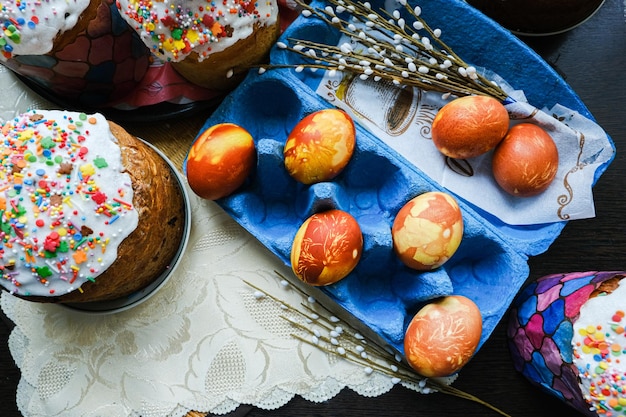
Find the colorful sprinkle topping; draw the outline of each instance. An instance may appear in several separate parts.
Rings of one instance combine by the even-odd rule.
[[[22,295],[52,296],[61,295],[79,288],[84,282],[94,280],[117,258],[117,246],[136,227],[138,215],[132,204],[133,192],[128,174],[124,172],[121,162],[121,152],[103,116],[55,111],[32,111],[0,125],[1,138],[0,153],[0,260],[1,284],[10,292]]]
[[[591,299],[581,308],[581,315],[575,325],[575,334],[572,342],[574,355],[574,362],[578,368],[585,399],[597,414],[609,417],[626,416],[626,337],[625,330],[626,322],[625,315],[626,285],[622,279],[619,287],[612,293],[610,297],[602,295]]]
[[[57,35],[73,27],[76,23],[80,14],[89,6],[89,0],[76,0],[72,1],[62,0],[0,0],[0,61],[5,61],[16,55],[38,55],[48,53],[52,48],[52,44]]]
[[[171,3],[163,0],[118,0],[117,4],[123,16],[136,31],[154,54],[167,61],[179,62],[193,52],[197,52],[199,62],[207,57],[212,53],[223,50],[240,40],[252,35],[253,24],[270,24],[276,21],[277,13],[276,0],[224,0],[220,1],[202,0],[185,0]]]

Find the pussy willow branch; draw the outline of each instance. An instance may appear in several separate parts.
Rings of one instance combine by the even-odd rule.
[[[411,21],[410,25],[399,11],[376,11],[369,3],[350,0],[327,0],[328,6],[316,9],[300,0],[296,0],[304,16],[318,18],[352,40],[354,44],[330,45],[308,40],[288,38],[291,45],[279,42],[278,46],[306,59],[301,63],[291,64],[272,64],[262,67],[262,71],[266,69],[288,67],[301,71],[305,69],[352,73],[364,80],[371,78],[376,81],[385,80],[399,86],[410,86],[459,96],[476,94],[492,96],[502,101],[508,96],[498,85],[481,74],[472,66],[467,64],[441,40],[441,31],[430,27],[422,17],[420,7],[411,8],[405,0],[398,1]]]
[[[419,375],[399,357],[373,341],[362,336],[356,329],[346,322],[341,321],[341,328],[345,329],[338,338],[348,343],[341,344],[334,342],[327,336],[320,333],[315,333],[312,328],[292,318],[283,315],[281,317],[302,333],[308,334],[309,338],[295,333],[291,335],[302,342],[310,345],[332,355],[339,357],[383,374],[398,381],[405,381],[420,387],[450,395],[477,403],[495,412],[504,417],[511,417],[510,415],[473,395],[436,380],[425,378]],[[313,309],[310,305],[303,303],[298,308],[285,303],[281,300],[251,283],[246,281],[247,285],[280,305],[286,310],[301,318],[307,323],[314,323],[329,332],[335,330],[339,321],[329,309],[319,303],[315,303],[317,310]],[[367,345],[367,355],[353,351],[354,346]],[[296,285],[289,285],[307,299],[312,298]],[[286,284],[289,280],[279,272],[274,271]],[[311,341],[312,336],[316,338],[316,342]],[[323,313],[317,313],[321,309]]]

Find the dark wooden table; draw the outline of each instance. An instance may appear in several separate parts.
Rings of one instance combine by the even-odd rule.
[[[578,94],[599,123],[613,139],[617,148],[617,157],[595,187],[596,218],[570,222],[556,241],[545,253],[530,260],[530,280],[551,273],[590,270],[613,270],[626,269],[626,159],[620,151],[626,144],[626,17],[624,0],[607,0],[599,12],[584,24],[564,34],[547,37],[523,39],[557,70]],[[501,323],[479,353],[463,370],[454,386],[477,396],[513,416],[550,417],[576,415],[574,411],[557,400],[539,391],[514,371],[506,344],[504,323]],[[266,416],[435,416],[496,416],[499,415],[479,405],[442,394],[422,395],[398,386],[387,394],[373,398],[365,398],[346,390],[333,399],[319,405],[297,398],[278,410],[267,411],[244,406],[240,407],[237,414],[253,417]],[[0,414],[4,417],[16,417],[20,415],[15,404],[15,396],[20,374],[8,352],[7,341],[12,325],[5,317],[0,315],[4,320],[0,321]],[[128,129],[139,134],[149,127],[129,125]],[[202,124],[201,118],[182,123],[190,123],[199,128]]]

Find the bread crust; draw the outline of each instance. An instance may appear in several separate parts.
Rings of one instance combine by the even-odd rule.
[[[74,42],[83,32],[87,30],[90,23],[98,14],[98,11],[101,7],[105,9],[108,8],[112,0],[91,0],[86,9],[82,12],[75,25],[70,29],[58,34],[54,41],[53,48],[47,55],[53,55],[63,50],[68,45]]]
[[[138,211],[139,219],[137,228],[120,244],[116,261],[93,281],[88,281],[80,288],[70,293],[54,297],[21,297],[31,301],[65,303],[80,303],[111,300],[125,297],[143,289],[160,277],[170,266],[182,243],[185,229],[185,210],[184,197],[178,179],[167,162],[152,148],[113,122],[109,122],[112,134],[116,137],[121,148],[122,163],[132,182],[134,207]]]
[[[589,298],[594,298],[602,294],[610,294],[619,286],[619,282],[625,277],[625,275],[619,274],[603,282],[590,294]]]
[[[255,24],[252,35],[219,52],[213,53],[200,62],[197,52],[192,52],[188,57],[181,61],[172,63],[173,68],[182,76],[190,82],[208,89],[219,91],[229,91],[242,81],[250,67],[263,62],[267,60],[271,47],[276,41],[280,33],[280,20],[278,17],[275,23],[270,25],[263,25]],[[230,70],[234,71],[232,77],[228,75]]]

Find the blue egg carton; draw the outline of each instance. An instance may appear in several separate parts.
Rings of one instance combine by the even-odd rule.
[[[298,72],[291,69],[273,69],[262,74],[252,71],[240,86],[228,96],[206,122],[202,130],[218,123],[235,123],[249,131],[255,140],[257,151],[257,165],[248,182],[234,194],[218,201],[220,206],[286,264],[290,265],[291,245],[298,228],[313,213],[330,208],[345,210],[354,216],[361,226],[364,238],[364,252],[355,270],[341,281],[318,290],[398,352],[403,353],[404,332],[410,320],[420,307],[432,300],[449,294],[462,294],[477,303],[483,317],[482,345],[501,319],[529,274],[528,257],[544,252],[567,224],[563,222],[528,226],[510,226],[465,201],[459,199],[465,227],[462,242],[454,256],[440,268],[427,272],[412,271],[400,262],[392,248],[391,226],[398,211],[411,198],[428,191],[447,191],[361,126],[356,124],[356,148],[353,157],[343,172],[331,181],[305,186],[291,178],[284,167],[283,150],[284,144],[293,127],[308,114],[332,106],[314,92],[321,79],[321,74],[308,71]],[[443,28],[446,43],[469,63],[494,70],[517,89],[523,90],[530,102],[540,107],[560,103],[590,118],[590,113],[571,89],[542,59],[501,27],[460,0],[424,0],[419,3],[430,26]],[[335,43],[340,35],[318,20],[300,17],[281,35],[284,42],[288,38],[309,39],[330,44]],[[281,49],[273,48],[270,61],[275,64],[297,64],[301,58]],[[596,180],[608,166],[608,162],[596,171]]]

